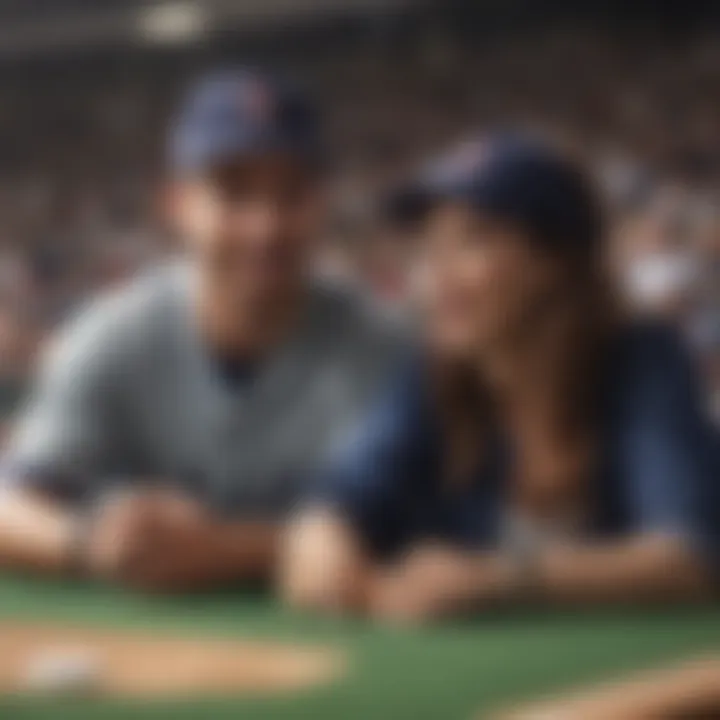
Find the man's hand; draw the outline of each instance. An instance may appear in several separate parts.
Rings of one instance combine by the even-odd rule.
[[[494,599],[509,586],[509,569],[497,558],[483,558],[452,549],[429,545],[415,550],[399,565],[384,572],[373,581],[370,594],[370,614],[377,618],[400,624],[411,624],[424,623],[467,613]]]
[[[85,558],[85,564],[91,575],[106,578],[140,589],[152,591],[177,591],[194,589],[213,580],[218,570],[218,555],[214,546],[216,540],[212,518],[197,502],[168,491],[148,491],[116,496],[99,507],[88,531]]]

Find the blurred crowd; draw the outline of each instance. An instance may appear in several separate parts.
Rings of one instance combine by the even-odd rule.
[[[715,91],[720,82],[720,38],[710,32],[670,37],[656,33],[604,32],[556,26],[549,30],[476,37],[428,27],[398,45],[374,36],[325,49],[321,45],[273,57],[277,65],[304,79],[319,98],[328,116],[338,222],[329,228],[323,269],[366,287],[393,305],[404,302],[402,256],[374,216],[375,196],[392,178],[468,128],[515,124],[538,126],[562,136],[590,157],[607,192],[612,221],[613,261],[620,284],[639,311],[666,314],[686,331],[708,373],[710,405],[720,418],[720,185],[720,102]],[[0,66],[0,390],[5,409],[15,402],[43,339],[83,298],[173,251],[176,246],[162,222],[161,185],[164,129],[177,97],[187,79],[220,59],[208,51],[161,54],[124,53],[88,62],[88,58]]]

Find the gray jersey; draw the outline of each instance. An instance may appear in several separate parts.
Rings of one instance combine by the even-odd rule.
[[[287,507],[303,492],[312,470],[383,385],[404,350],[399,333],[356,300],[325,288],[313,287],[305,317],[285,344],[245,383],[229,386],[212,364],[193,320],[192,273],[180,264],[146,274],[124,288],[98,300],[65,330],[51,346],[34,392],[20,418],[9,449],[7,476],[21,482],[36,482],[60,493],[88,496],[115,483],[161,481],[177,484],[222,509],[253,513]]]

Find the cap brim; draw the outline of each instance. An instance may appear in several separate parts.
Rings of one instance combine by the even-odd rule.
[[[304,143],[290,141],[286,138],[269,135],[253,137],[228,137],[216,136],[199,142],[193,146],[186,147],[184,153],[175,153],[174,164],[176,170],[187,173],[203,172],[230,162],[255,159],[267,156],[282,155],[297,159],[298,163],[318,170],[324,166],[324,155],[320,149]]]

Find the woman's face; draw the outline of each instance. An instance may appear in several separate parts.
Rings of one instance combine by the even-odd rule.
[[[541,301],[558,283],[557,266],[548,257],[535,249],[522,229],[477,212],[459,204],[443,204],[432,211],[420,230],[417,255],[412,277],[414,290],[424,315],[429,340],[438,351],[458,356],[481,352],[506,340],[528,315],[528,311]]]

